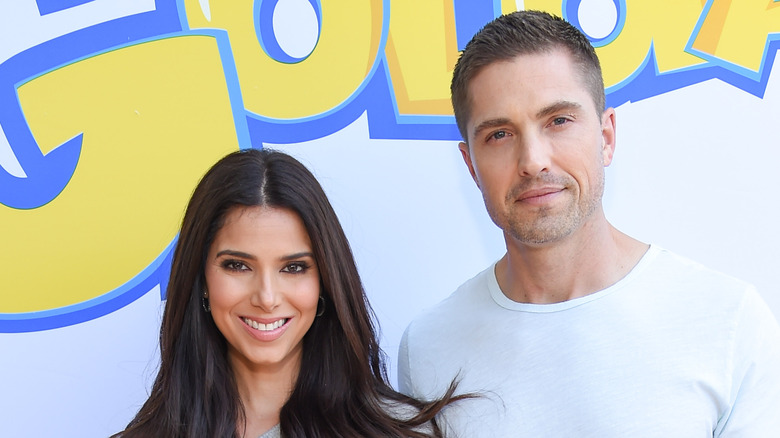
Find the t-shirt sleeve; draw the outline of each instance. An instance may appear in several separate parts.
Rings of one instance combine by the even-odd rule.
[[[399,346],[398,357],[398,379],[399,391],[404,394],[411,397],[415,397],[411,374],[411,367],[409,355],[409,334],[411,325],[408,326],[403,335]]]
[[[720,438],[764,437],[777,436],[780,431],[780,326],[768,307],[755,290],[751,288],[743,300],[735,329],[732,353],[732,381],[730,399],[730,409],[720,418],[714,436]]]

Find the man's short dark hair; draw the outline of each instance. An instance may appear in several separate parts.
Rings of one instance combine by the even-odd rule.
[[[464,141],[468,141],[466,125],[470,117],[470,97],[468,93],[468,86],[473,77],[484,67],[498,61],[508,61],[520,55],[544,53],[559,49],[566,49],[580,68],[583,79],[591,94],[599,116],[605,107],[605,96],[602,72],[598,58],[592,45],[585,35],[572,25],[561,18],[545,12],[537,11],[519,11],[497,17],[477,32],[464,49],[454,69],[451,90],[452,104],[457,125]]]

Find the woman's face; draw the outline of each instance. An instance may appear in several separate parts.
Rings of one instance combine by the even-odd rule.
[[[228,212],[223,226],[217,233],[208,253],[205,275],[212,316],[218,328],[228,342],[228,354],[231,365],[259,371],[278,371],[285,370],[297,373],[302,351],[302,339],[313,323],[316,314],[320,292],[320,279],[310,240],[302,221],[296,213],[288,209],[263,207],[236,207]]]

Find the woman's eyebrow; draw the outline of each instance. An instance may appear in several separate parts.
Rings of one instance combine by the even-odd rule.
[[[227,249],[225,250],[219,251],[216,255],[217,258],[226,255],[238,257],[247,259],[256,260],[255,256],[251,254],[239,251]]]
[[[314,259],[313,253],[309,251],[302,251],[304,252],[300,252],[284,256],[279,259],[283,260],[290,260],[308,257]]]

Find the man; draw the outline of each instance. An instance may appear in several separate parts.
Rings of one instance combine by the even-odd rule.
[[[606,220],[601,202],[604,186],[604,167],[611,163],[615,145],[615,111],[605,107],[604,87],[598,59],[587,38],[563,20],[541,12],[522,11],[497,18],[474,36],[456,64],[452,82],[452,99],[456,120],[464,141],[459,150],[484,199],[490,217],[503,230],[507,254],[408,326],[399,352],[399,380],[402,391],[419,398],[439,397],[453,380],[459,381],[458,392],[473,392],[479,396],[448,409],[444,419],[456,437],[780,437],[780,327],[752,286],[620,233]]]

